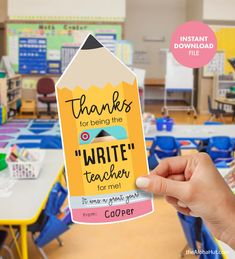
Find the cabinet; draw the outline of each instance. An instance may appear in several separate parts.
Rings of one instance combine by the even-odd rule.
[[[21,75],[16,75],[10,78],[1,78],[0,81],[0,104],[4,105],[6,107],[7,115],[7,119],[13,117],[16,113],[20,105],[21,96],[22,92],[22,80]]]

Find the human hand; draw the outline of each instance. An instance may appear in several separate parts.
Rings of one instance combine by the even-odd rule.
[[[136,183],[137,187],[145,191],[152,192],[155,194],[161,194],[165,195],[166,200],[171,204],[180,212],[187,215],[197,216],[202,218],[215,237],[225,242],[235,249],[235,197],[215,167],[208,155],[204,153],[199,153],[195,155],[169,158],[162,160],[158,166],[147,176],[137,178]]]

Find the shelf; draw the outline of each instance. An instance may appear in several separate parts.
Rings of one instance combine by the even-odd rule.
[[[165,79],[159,78],[146,78],[145,81],[145,86],[152,87],[164,87],[165,83]]]
[[[220,80],[217,82],[222,83],[234,83],[235,85],[235,80]]]
[[[9,80],[13,80],[21,78],[21,75],[20,74],[16,74],[11,77],[5,77],[5,79]]]
[[[21,98],[19,95],[18,97],[13,100],[8,102],[8,105],[10,105],[15,102]]]
[[[15,91],[15,88],[12,89],[8,90],[7,89],[7,93],[11,93],[11,92]]]
[[[20,90],[20,87],[16,87],[18,88],[14,88],[6,91],[8,92],[6,93],[10,93],[13,92],[17,90]]]
[[[56,77],[56,78],[61,76],[63,74],[22,74],[22,76],[21,74],[22,78],[31,77]]]
[[[22,79],[21,75],[17,74],[15,74],[15,75],[9,78],[5,77],[5,78],[0,79],[0,88],[1,104],[3,104],[6,108],[6,109],[8,112],[11,108],[16,109],[18,105],[17,106],[17,101],[21,99],[22,94],[21,89],[22,91]],[[8,101],[8,96],[10,96],[11,94],[11,98],[15,98],[10,101]],[[9,81],[11,81],[10,89],[8,89],[9,85]],[[9,117],[7,114],[7,119],[8,121]]]

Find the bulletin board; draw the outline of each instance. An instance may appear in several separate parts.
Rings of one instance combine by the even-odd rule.
[[[235,58],[235,27],[233,26],[222,26],[212,25],[211,27],[212,29],[215,33],[217,40],[217,50],[219,51],[223,51],[224,53],[224,74],[228,74],[232,72],[234,72],[234,70],[227,60],[230,58]]]
[[[74,49],[78,49],[88,33],[91,33],[98,38],[101,43],[112,51],[116,40],[122,40],[122,23],[102,24],[89,24],[82,23],[78,24],[64,23],[26,23],[6,23],[6,46],[7,54],[10,58],[13,67],[16,72],[23,74],[61,74],[62,70],[62,64],[69,62],[75,53]],[[35,62],[40,55],[41,60],[40,64]]]

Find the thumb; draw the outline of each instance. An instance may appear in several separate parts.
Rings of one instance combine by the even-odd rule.
[[[160,194],[169,196],[174,197],[178,199],[183,199],[185,195],[188,188],[187,187],[187,183],[185,182],[173,180],[156,175],[147,175],[149,176],[141,177],[137,178],[136,183],[137,187],[145,191],[154,193],[155,194]]]

